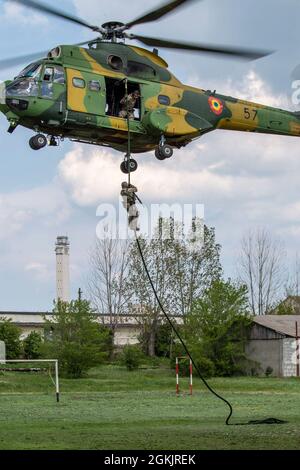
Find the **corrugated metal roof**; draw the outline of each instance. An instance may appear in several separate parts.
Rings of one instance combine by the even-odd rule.
[[[300,337],[300,315],[268,315],[264,316],[257,316],[252,319],[257,324],[265,327],[284,335],[292,337],[296,337],[296,322],[298,322],[298,334]]]

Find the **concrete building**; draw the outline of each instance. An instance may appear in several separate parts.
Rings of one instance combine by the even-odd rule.
[[[114,319],[113,323],[114,325],[114,343],[116,347],[121,347],[127,345],[131,345],[138,344],[139,340],[138,339],[142,329],[141,315],[136,314],[134,315],[121,315]],[[21,329],[21,338],[24,339],[33,331],[43,334],[45,317],[51,319],[52,314],[48,312],[35,313],[33,312],[0,312],[0,317],[9,319],[17,326]],[[97,314],[97,321],[101,324],[109,326],[111,325],[111,316],[103,314]],[[177,324],[182,322],[182,317],[173,317],[173,319]]]
[[[290,377],[299,375],[299,350],[300,338],[296,336],[296,323],[298,326],[298,335],[300,335],[300,315],[268,315],[262,316],[254,317],[253,324],[250,335],[250,339],[246,347],[246,356],[257,364],[256,370],[262,375],[266,373],[267,368],[272,368],[274,376],[281,377]]]
[[[59,299],[66,302],[70,302],[70,285],[69,262],[69,256],[70,246],[69,242],[68,237],[64,236],[58,236],[57,239],[55,248],[56,256],[56,286],[57,300]]]

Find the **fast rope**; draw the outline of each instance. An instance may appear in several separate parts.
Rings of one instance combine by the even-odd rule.
[[[125,87],[126,103],[127,121],[128,133],[127,152],[125,158],[127,162],[128,176],[128,185],[130,185],[131,181],[131,138],[130,123],[128,95],[128,80],[126,77],[125,82]]]
[[[173,323],[169,316],[166,312],[163,306],[157,293],[153,282],[151,277],[144,257],[143,252],[138,236],[135,231],[135,235],[138,248],[143,264],[146,273],[150,283],[152,289],[158,304],[165,317],[181,343],[186,353],[192,362],[192,363],[200,378],[209,391],[217,398],[224,402],[229,408],[229,412],[228,416],[226,420],[226,425],[229,425],[229,422],[233,413],[233,409],[231,404],[229,401],[219,394],[211,387],[202,374],[199,368],[195,362],[185,343],[176,327]]]
[[[203,383],[206,387],[215,397],[219,399],[227,405],[229,409],[229,413],[226,420],[226,425],[233,425],[237,426],[244,425],[259,425],[268,424],[272,425],[277,424],[284,424],[288,422],[275,418],[269,418],[261,420],[255,420],[249,421],[245,423],[237,423],[231,424],[230,422],[233,412],[233,408],[230,402],[222,396],[215,391],[209,384],[202,374],[199,368],[195,362],[185,343],[176,327],[165,310],[161,302],[156,290],[148,269],[140,242],[140,241],[135,230],[135,236],[138,248],[142,262],[150,284],[158,304],[165,317],[178,338],[184,349],[187,355],[190,359],[194,367]]]

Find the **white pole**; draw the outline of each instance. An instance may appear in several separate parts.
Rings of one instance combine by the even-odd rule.
[[[298,378],[300,375],[300,350],[299,345],[298,326],[298,322],[296,322],[296,374]]]
[[[190,360],[190,395],[194,394],[193,393],[193,366],[191,358]]]
[[[55,365],[55,377],[56,395],[56,399],[58,403],[60,398],[59,379],[59,375],[58,360],[47,360],[43,359],[31,360],[32,359],[26,360],[21,359],[18,359],[14,360],[6,360],[6,363],[54,363]]]
[[[177,356],[176,358],[176,394],[178,397],[179,393],[179,360]]]
[[[59,380],[58,365],[58,360],[56,360],[55,363],[55,373],[56,389],[56,399],[58,403],[60,399]]]

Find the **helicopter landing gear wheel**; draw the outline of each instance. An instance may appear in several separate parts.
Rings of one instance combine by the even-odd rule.
[[[34,136],[29,140],[29,144],[32,150],[39,150],[43,148],[47,145],[47,138],[42,134],[38,134]]]
[[[136,161],[137,160],[131,159],[129,161],[125,160],[121,163],[121,167],[120,167],[122,172],[126,174],[128,174],[130,168],[130,173],[137,171],[138,165]],[[129,164],[129,169],[128,167]]]
[[[173,150],[171,146],[167,145],[161,145],[155,150],[155,154],[156,158],[160,160],[164,160],[173,156]]]
[[[155,156],[157,159],[163,161],[161,160],[165,160],[165,157],[162,155],[161,154],[159,148],[156,148],[155,151]]]

